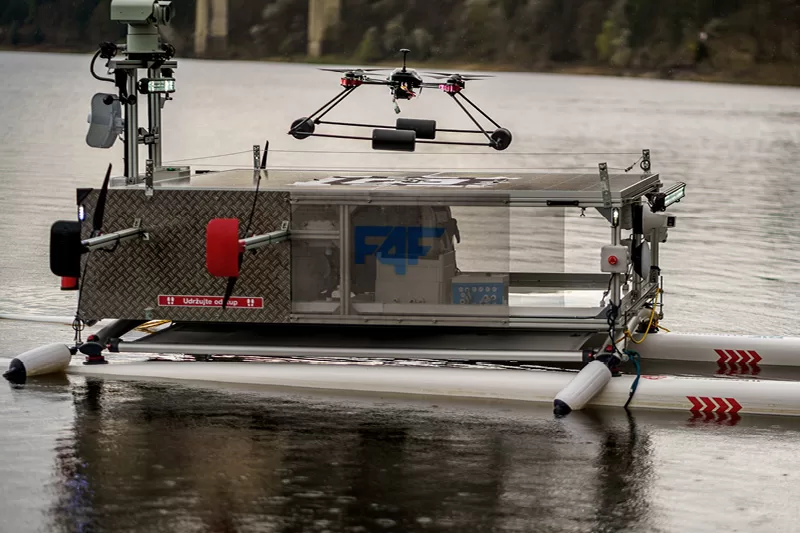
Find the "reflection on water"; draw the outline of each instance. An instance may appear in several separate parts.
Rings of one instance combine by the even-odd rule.
[[[733,531],[739,520],[733,511],[747,510],[748,531],[762,531],[765,523],[788,525],[797,509],[783,504],[800,496],[796,475],[789,468],[795,453],[799,425],[791,421],[776,427],[774,418],[746,418],[736,427],[713,423],[698,426],[683,413],[638,413],[634,418],[617,409],[578,412],[565,419],[554,419],[548,409],[501,403],[439,402],[268,394],[251,390],[205,390],[169,384],[119,383],[80,379],[62,389],[71,390],[75,421],[56,440],[55,467],[45,487],[43,529],[50,531],[207,531],[211,532],[296,531],[364,532],[369,531],[585,531]],[[760,442],[769,442],[771,451],[759,459],[760,478],[743,465],[759,454]],[[709,509],[700,495],[708,491],[719,496]],[[726,495],[731,489],[749,494],[746,502]],[[693,516],[690,529],[682,525]]]
[[[513,531],[537,525],[537,531],[589,530],[618,531],[649,524],[648,482],[653,477],[648,435],[631,419],[605,420],[602,412],[578,416],[568,421],[555,421],[546,410],[498,411],[492,416],[471,417],[469,404],[440,414],[432,405],[388,405],[378,408],[362,402],[321,402],[244,393],[205,392],[162,385],[109,383],[90,379],[73,387],[75,418],[73,430],[58,440],[56,477],[51,484],[57,495],[49,516],[59,531],[361,531],[392,530]]]

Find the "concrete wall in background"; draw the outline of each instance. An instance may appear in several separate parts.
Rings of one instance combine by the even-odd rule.
[[[319,57],[324,53],[323,44],[327,29],[339,23],[341,14],[341,0],[309,0],[308,27],[308,56],[315,58]]]
[[[196,57],[223,56],[227,50],[229,26],[228,15],[228,0],[196,0],[195,44],[194,45]]]

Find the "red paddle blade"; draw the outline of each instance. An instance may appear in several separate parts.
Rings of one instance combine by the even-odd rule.
[[[211,276],[230,278],[239,276],[239,219],[213,219],[207,224],[206,239],[206,267]]]

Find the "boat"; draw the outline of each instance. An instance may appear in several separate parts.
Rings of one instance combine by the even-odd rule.
[[[74,344],[43,345],[14,359],[4,376],[17,381],[56,371],[130,379],[179,379],[404,394],[443,395],[551,402],[559,417],[592,404],[730,414],[749,413],[800,415],[800,382],[642,375],[648,360],[706,361],[752,368],[762,365],[798,365],[800,338],[684,335],[663,332],[665,281],[659,262],[670,233],[679,229],[678,218],[669,208],[686,197],[686,182],[667,183],[653,169],[650,149],[642,149],[636,172],[613,172],[601,161],[594,172],[566,173],[406,169],[353,171],[281,169],[268,166],[269,144],[253,146],[253,168],[209,172],[163,164],[161,108],[176,90],[174,48],[160,40],[157,27],[170,21],[169,1],[113,0],[111,18],[130,27],[126,44],[104,43],[92,59],[91,73],[100,81],[113,83],[118,92],[93,95],[87,144],[108,150],[121,135],[125,153],[125,172],[114,178],[110,165],[101,186],[76,190],[76,219],[54,222],[50,237],[50,266],[64,290],[78,291]],[[497,129],[485,129],[460,101],[467,77],[453,74],[438,86],[472,118],[477,130],[439,129],[431,119],[400,119],[393,127],[322,121],[332,105],[294,122],[287,133],[299,141],[318,135],[370,141],[375,150],[414,151],[418,143],[433,142],[506,150],[512,135],[472,103]],[[404,66],[381,82],[350,69],[344,73],[339,101],[362,85],[389,86],[395,103],[426,83]],[[189,355],[194,363],[105,364],[117,353]],[[263,365],[257,362],[211,363],[220,356],[309,359],[322,364]],[[372,126],[372,137],[318,134],[318,125]],[[428,363],[428,367],[335,364],[331,361],[399,360]],[[439,134],[483,134],[487,142],[442,141]],[[584,271],[565,268],[565,253],[579,253]],[[95,61],[104,58],[113,78],[96,75]],[[137,119],[140,102],[147,107],[148,126],[140,128]],[[102,321],[103,327],[82,341],[80,331]],[[475,362],[474,368],[439,365],[430,362]],[[140,144],[148,148],[144,172],[140,172]],[[568,232],[582,235],[576,245],[564,241]],[[140,330],[156,320],[160,327]],[[84,364],[71,364],[80,353]]]

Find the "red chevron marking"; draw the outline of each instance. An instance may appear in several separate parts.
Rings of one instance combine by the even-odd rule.
[[[686,396],[691,404],[690,411],[694,412],[727,414],[736,414],[743,408],[734,398],[710,397],[704,397]]]
[[[753,350],[730,350],[716,349],[714,350],[718,357],[717,362],[720,363],[740,363],[752,365],[757,365],[762,359],[759,353]]]
[[[692,404],[692,408],[691,406],[690,411],[695,412],[701,411],[703,406],[698,400],[696,397],[691,396],[687,396],[687,398]]]
[[[700,397],[700,401],[704,403],[704,407],[703,410],[705,412],[714,412],[717,408],[717,406],[710,397]]]
[[[742,408],[742,406],[733,398],[727,398],[727,401],[730,403],[731,407],[730,413],[735,414],[739,412]]]
[[[727,403],[724,398],[718,397],[714,397],[713,400],[719,405],[720,409],[715,412],[723,413],[726,413],[732,406]]]

